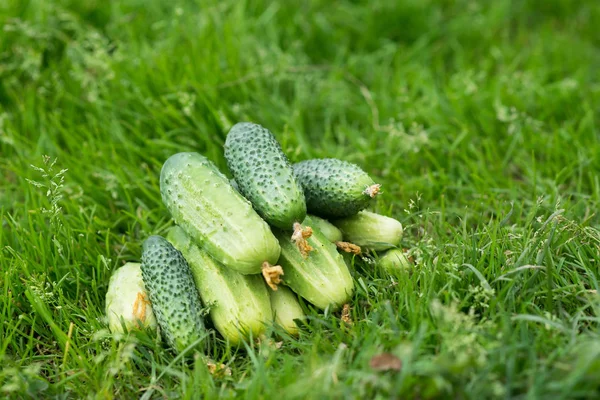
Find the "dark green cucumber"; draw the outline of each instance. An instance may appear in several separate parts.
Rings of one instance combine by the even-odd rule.
[[[150,236],[143,244],[141,271],[143,281],[149,297],[154,313],[162,334],[170,346],[178,352],[198,341],[206,334],[202,314],[201,302],[188,265],[182,254],[178,251],[166,240],[159,236]]]
[[[187,259],[197,288],[203,303],[209,307],[209,313],[215,327],[231,345],[238,345],[242,340],[257,337],[264,332],[267,325],[272,319],[271,303],[265,284],[261,275],[244,275],[219,263],[193,243],[190,237],[179,227],[174,227],[169,231],[167,238]]]
[[[240,193],[250,201],[258,213],[270,224],[281,229],[290,230],[295,222],[302,222],[306,214],[306,205],[302,189],[295,179],[292,168],[280,145],[270,131],[257,124],[251,123],[238,123],[232,127],[227,136],[225,144],[225,156],[229,168],[239,188]]]
[[[403,234],[403,228],[400,222],[392,218],[364,210],[357,214],[347,218],[331,220],[331,222],[341,230],[345,241],[347,241],[369,250],[382,251],[398,246]]]
[[[228,180],[211,161],[197,153],[179,153],[170,157],[162,168],[160,182],[162,199],[176,223],[184,229],[199,246],[224,265],[244,274],[260,273],[263,261],[275,263],[279,255],[280,248],[267,223],[258,215],[249,202],[233,189]]]
[[[308,212],[326,218],[339,218],[352,215],[367,207],[372,199],[379,191],[380,185],[376,184],[366,172],[356,165],[336,159],[311,159],[292,165],[296,177],[303,189],[306,201]]]
[[[280,231],[275,233],[281,247],[281,255],[278,262],[284,270],[283,282],[299,295],[319,308],[324,309],[329,306],[335,309],[349,301],[354,289],[354,283],[349,271],[341,255],[336,251],[336,246],[332,243],[317,229],[313,228],[312,236],[307,239],[308,243],[316,251],[311,251],[306,258],[299,253],[294,242],[290,240],[289,235]]]

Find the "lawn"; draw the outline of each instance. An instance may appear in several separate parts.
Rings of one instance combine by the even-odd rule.
[[[0,347],[0,395],[15,398],[266,398],[590,398],[600,396],[600,216],[600,4],[597,0],[475,1],[271,1],[11,0],[0,2]],[[142,241],[152,234],[163,234],[173,224],[161,200],[158,179],[162,163],[175,152],[196,151],[206,155],[228,174],[222,148],[229,128],[238,121],[254,121],[271,129],[291,161],[333,156],[361,165],[384,189],[372,209],[401,221],[405,229],[401,247],[408,249],[416,264],[407,271],[389,274],[357,258],[354,262],[356,291],[350,304],[351,325],[342,321],[339,312],[319,312],[305,303],[309,318],[296,339],[270,328],[274,341],[228,350],[216,336],[205,354],[230,368],[231,375],[211,375],[203,357],[178,358],[150,332],[112,337],[104,317],[104,298],[111,273],[126,262],[140,260]],[[378,371],[369,366],[372,356],[391,352],[403,362],[400,371]]]

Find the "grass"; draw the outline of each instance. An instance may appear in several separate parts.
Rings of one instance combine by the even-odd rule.
[[[0,212],[0,393],[11,398],[273,398],[594,398],[600,391],[600,301],[598,290],[600,243],[600,152],[598,124],[600,113],[600,7],[596,1],[354,1],[260,2],[138,1],[9,0],[0,4]],[[231,367],[232,376],[212,376],[200,357],[187,361],[175,357],[151,332],[111,337],[104,316],[104,298],[110,274],[125,262],[139,260],[142,241],[151,234],[163,234],[171,223],[159,195],[158,176],[163,161],[174,152],[195,150],[206,155],[226,171],[221,147],[229,127],[241,120],[254,120],[273,130],[292,162],[315,157],[338,157],[362,165],[385,189],[373,209],[401,220],[406,229],[402,244],[416,260],[412,270],[390,275],[360,261],[355,263],[356,292],[351,303],[352,327],[341,322],[339,313],[319,312],[304,304],[310,318],[296,339],[270,329],[284,344],[278,349],[269,344],[228,350],[216,340],[207,355]],[[402,371],[378,372],[369,367],[370,358],[385,351],[402,359]]]

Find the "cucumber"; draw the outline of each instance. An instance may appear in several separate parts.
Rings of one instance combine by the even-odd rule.
[[[162,335],[164,335],[169,345],[178,352],[202,339],[206,333],[203,320],[201,303],[188,265],[182,254],[173,247],[167,240],[159,236],[150,236],[143,244],[141,271],[143,281],[148,293]]]
[[[341,230],[344,240],[355,244],[366,249],[378,251],[385,250],[398,246],[402,237],[403,231],[402,224],[395,219],[367,211],[362,211],[357,214],[347,218],[331,220],[332,223]]]
[[[236,179],[230,179],[230,184],[234,190],[236,190],[239,194],[240,190],[239,187],[236,181],[234,180]]]
[[[315,249],[305,257],[297,251],[296,246],[285,233],[280,231],[275,233],[281,247],[281,255],[277,263],[283,268],[283,282],[299,295],[320,309],[324,309],[330,306],[334,309],[349,301],[354,289],[354,284],[349,271],[341,255],[336,251],[336,246],[332,243],[317,229],[313,229],[313,235],[307,239],[309,245]]]
[[[341,231],[334,225],[328,221],[324,219],[314,215],[307,215],[305,222],[312,227],[314,227],[320,231],[330,242],[335,243],[343,240],[343,236]]]
[[[267,289],[270,296],[272,309],[275,323],[282,327],[285,331],[291,335],[297,335],[299,330],[295,320],[302,320],[305,316],[305,315],[299,303],[296,295],[287,287],[280,285],[277,290],[273,290]]]
[[[384,270],[388,272],[401,271],[405,271],[410,268],[411,264],[404,252],[400,249],[390,249],[380,256],[378,260],[378,265]]]
[[[294,223],[303,221],[306,214],[306,207],[304,195],[302,189],[296,180],[291,166],[280,145],[270,131],[257,124],[244,122],[234,125],[227,135],[224,154],[229,168],[239,188],[241,194],[251,202],[259,215],[271,225],[281,229],[291,230]]]
[[[379,193],[380,185],[375,183],[368,174],[356,165],[336,159],[315,159],[303,161],[293,165],[294,173],[303,189],[309,213],[326,218],[339,218],[353,215],[368,206],[372,198]]]
[[[197,153],[179,153],[170,157],[162,167],[160,182],[162,199],[176,223],[184,229],[196,243],[219,262],[243,274],[260,274],[262,262],[275,263],[279,256],[280,248],[267,223],[261,219],[249,202],[233,189],[226,177],[206,158]]]
[[[167,238],[187,259],[197,288],[204,304],[209,307],[209,314],[215,327],[224,338],[232,345],[238,345],[245,339],[252,337],[256,338],[265,331],[266,326],[272,319],[271,303],[267,289],[260,275],[244,275],[219,263],[192,242],[191,238],[179,227],[173,227],[168,233]]]
[[[143,282],[140,263],[128,262],[113,273],[109,281],[108,289],[106,295],[106,313],[108,320],[110,331],[114,333],[124,333],[125,329],[127,330],[148,328],[155,329],[157,325],[155,317],[152,308],[148,299],[148,295]]]

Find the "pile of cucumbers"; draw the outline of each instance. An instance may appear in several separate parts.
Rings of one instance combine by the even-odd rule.
[[[158,327],[169,346],[178,352],[191,347],[201,347],[207,334],[204,319],[206,309],[215,328],[230,346],[260,336],[269,324],[276,323],[292,335],[298,332],[296,321],[302,320],[304,313],[298,301],[298,295],[319,309],[335,310],[350,301],[354,288],[352,276],[340,252],[388,251],[377,256],[383,268],[396,268],[409,262],[398,247],[402,234],[402,225],[394,219],[364,210],[381,189],[359,166],[336,159],[313,159],[291,165],[271,131],[255,123],[237,123],[227,134],[224,154],[233,179],[229,180],[209,159],[197,153],[177,153],[165,161],[160,176],[161,197],[175,224],[164,237],[151,235],[143,244],[141,264],[127,263],[128,273],[115,273],[110,280],[106,306],[111,330],[116,331],[138,327]]]

